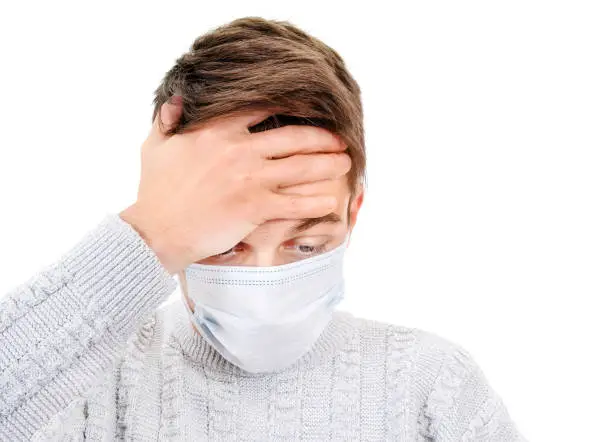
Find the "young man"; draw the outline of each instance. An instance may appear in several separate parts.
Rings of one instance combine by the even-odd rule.
[[[0,311],[0,440],[212,440],[517,441],[522,439],[501,402],[468,352],[449,341],[425,331],[358,319],[334,309],[343,296],[342,258],[362,203],[365,157],[360,90],[336,51],[288,23],[245,17],[202,35],[167,74],[156,92],[153,129],[142,147],[142,169],[137,201],[119,214],[109,214],[62,258],[17,288],[3,300]],[[178,287],[172,275],[179,277],[183,301],[160,310],[159,305]]]

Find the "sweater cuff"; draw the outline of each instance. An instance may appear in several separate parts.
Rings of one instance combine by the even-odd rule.
[[[135,229],[117,214],[105,215],[104,219],[61,258],[61,264],[75,293],[81,298],[80,303],[85,306],[85,316],[92,315],[91,319],[101,328],[108,328],[118,334],[129,333],[134,330],[139,319],[159,306],[177,288],[177,283],[171,274],[164,267],[155,253]]]

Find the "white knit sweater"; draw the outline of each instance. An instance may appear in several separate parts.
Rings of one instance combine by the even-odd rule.
[[[0,305],[0,441],[81,441],[135,440],[140,441],[296,441],[523,441],[502,403],[468,353],[456,344],[428,332],[355,318],[339,311],[311,351],[291,368],[272,374],[249,374],[227,362],[190,326],[182,302],[158,308],[178,285],[136,231],[116,214],[109,214],[61,259],[47,267],[8,294]]]

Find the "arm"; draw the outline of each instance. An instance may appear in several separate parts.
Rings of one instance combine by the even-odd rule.
[[[501,399],[488,383],[481,369],[475,362],[469,353],[460,347],[456,347],[447,357],[434,384],[426,405],[425,415],[428,421],[428,432],[433,441],[451,441],[526,442],[515,425]]]
[[[80,400],[88,390],[97,385],[121,354],[124,345],[141,320],[161,304],[176,289],[177,283],[160,262],[156,254],[133,227],[116,214],[109,214],[77,244],[52,265],[44,269],[4,297],[0,305],[0,440],[28,440],[33,434],[74,402]]]

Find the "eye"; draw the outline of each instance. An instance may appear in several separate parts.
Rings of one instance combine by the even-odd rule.
[[[226,251],[216,255],[217,256],[227,256],[233,253],[234,253],[234,248],[232,248]]]
[[[214,258],[218,258],[221,259],[231,257],[240,252],[243,248],[241,244],[237,244],[237,245],[231,248],[226,251],[216,255],[213,255]]]
[[[327,245],[325,242],[324,244],[316,245],[302,244],[298,244],[293,247],[297,254],[303,256],[310,256],[318,254],[324,252],[326,249]]]
[[[301,253],[307,254],[312,253],[316,251],[316,247],[308,245],[300,245],[299,244],[298,249]]]

